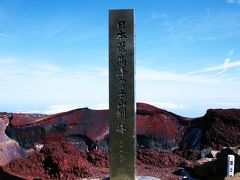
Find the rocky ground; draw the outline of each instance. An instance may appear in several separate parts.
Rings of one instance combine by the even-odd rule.
[[[95,150],[88,152],[82,152],[72,144],[65,141],[65,140],[58,138],[60,139],[56,141],[49,140],[39,152],[32,152],[28,158],[19,158],[10,162],[10,163],[3,167],[3,171],[12,175],[26,178],[27,179],[32,179],[34,174],[34,178],[41,179],[58,179],[91,178],[98,177],[103,179],[109,176],[109,161],[108,154],[103,152],[100,150]],[[172,174],[172,172],[177,170],[180,165],[191,163],[182,158],[177,155],[174,155],[169,152],[159,152],[155,150],[151,149],[142,149],[137,151],[137,175],[142,176],[148,176],[161,177],[161,179],[177,179],[177,175]]]
[[[105,178],[109,176],[108,145],[109,141],[108,110],[91,110],[87,108],[83,108],[67,112],[52,115],[4,113],[0,113],[0,179],[22,178],[27,179],[60,179]],[[178,179],[185,175],[190,177],[189,173],[199,179],[224,179],[226,174],[226,159],[228,154],[235,154],[237,164],[235,167],[235,172],[240,172],[239,163],[239,154],[238,148],[240,136],[240,109],[230,109],[226,110],[218,109],[210,109],[203,117],[195,118],[186,118],[144,103],[137,103],[137,156],[136,167],[137,175],[158,177],[162,179]]]

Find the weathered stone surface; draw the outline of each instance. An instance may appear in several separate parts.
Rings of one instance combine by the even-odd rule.
[[[136,149],[135,122],[136,118],[135,105],[135,71],[134,67],[135,63],[134,58],[134,10],[130,9],[128,10],[110,10],[109,13],[109,116],[110,120],[109,125],[109,131],[110,142],[109,146],[110,154],[110,176],[112,180],[135,180],[135,153]]]

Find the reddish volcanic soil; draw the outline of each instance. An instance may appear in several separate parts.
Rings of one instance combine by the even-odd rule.
[[[174,147],[175,146],[180,142],[186,131],[186,126],[190,123],[190,119],[182,117],[164,110],[158,108],[144,103],[137,103],[137,133],[140,137],[142,135],[147,136],[149,135],[157,137],[161,137],[161,140],[165,140],[168,141],[169,145],[170,146]]]
[[[98,153],[96,156],[92,155],[90,156],[92,157],[90,161],[88,161],[88,155],[84,152],[79,151],[74,145],[65,141],[49,141],[45,145],[40,152],[32,153],[27,159],[21,158],[13,161],[3,168],[5,172],[17,176],[23,177],[27,179],[32,179],[34,174],[34,178],[45,179],[69,179],[89,177],[93,176],[93,173],[91,171],[91,162],[100,164],[104,164],[106,160],[104,162],[100,162],[95,158],[99,156]],[[104,158],[106,157],[102,156]]]
[[[220,148],[225,146],[226,147],[236,146],[240,145],[240,109],[209,109],[204,117],[204,123],[205,135],[203,141],[204,145],[207,147],[211,147],[215,149],[220,149]]]
[[[182,158],[167,151],[165,152],[159,152],[155,150],[151,149],[139,149],[137,153],[137,160],[141,163],[147,165],[154,165],[152,166],[163,168],[180,166],[186,160]]]
[[[167,180],[170,179],[175,180],[179,180],[179,176],[175,175],[174,172],[180,169],[178,168],[181,167],[193,167],[194,163],[183,158],[177,155],[175,155],[171,152],[169,151],[159,152],[155,150],[151,149],[139,149],[137,152],[137,174],[140,176],[148,176],[159,177],[163,180]]]
[[[49,140],[47,144],[43,148],[40,152],[32,153],[27,159],[21,158],[17,159],[13,161],[3,168],[5,172],[18,177],[22,177],[26,179],[31,179],[35,178],[44,179],[72,179],[88,177],[93,177],[104,178],[109,176],[109,172],[108,155],[100,151],[94,151],[87,153],[79,151],[74,145],[58,138],[57,142]],[[142,176],[150,176],[161,177],[161,179],[176,179],[180,178],[172,173],[177,170],[177,166],[184,164],[191,164],[184,159],[176,155],[174,155],[170,152],[159,152],[155,150],[149,149],[143,149],[137,151],[137,175]]]
[[[72,179],[88,177],[95,177],[104,178],[109,176],[109,160],[108,153],[109,135],[109,123],[108,110],[93,110],[86,108],[82,108],[62,113],[50,115],[18,114],[14,113],[8,118],[7,113],[0,113],[0,179],[11,179],[11,176],[29,179],[37,178],[40,179]],[[193,119],[182,117],[173,113],[155,107],[144,103],[137,103],[137,161],[136,163],[137,175],[142,176],[151,176],[160,177],[162,180],[179,179],[179,176],[175,175],[180,167],[193,167],[195,161],[200,158],[202,148],[207,147],[211,147],[214,149],[220,149],[224,146],[236,146],[240,144],[240,110],[236,109],[220,110],[222,109],[208,110],[205,116]],[[34,150],[33,148],[37,149],[39,144],[45,145],[40,151]]]

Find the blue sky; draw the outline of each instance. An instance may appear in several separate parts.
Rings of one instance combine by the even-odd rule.
[[[29,112],[52,113],[79,107],[87,107],[99,109],[108,107],[108,9],[135,8],[136,30],[136,100],[149,103],[176,113],[186,116],[194,117],[204,115],[208,108],[240,108],[240,45],[240,0],[220,0],[184,1],[174,0],[170,1],[144,0],[140,1],[132,0],[113,1],[48,0],[0,0],[0,111],[17,112]]]

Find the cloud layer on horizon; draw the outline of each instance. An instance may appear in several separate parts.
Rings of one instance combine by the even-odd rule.
[[[108,107],[108,69],[101,67],[77,67],[73,68],[67,67],[60,67],[54,64],[48,63],[41,61],[31,61],[19,59],[0,59],[1,87],[0,97],[3,105],[10,103],[22,104],[31,107],[31,104],[38,103],[43,104],[42,110],[35,110],[36,111],[49,114],[69,110],[76,108],[85,107],[95,108],[99,109]],[[191,103],[196,105],[198,100],[201,104],[203,100],[212,105],[218,105],[223,101],[227,102],[232,101],[234,106],[240,102],[237,93],[240,89],[240,84],[239,79],[236,74],[228,74],[227,70],[239,67],[239,61],[226,61],[222,64],[203,68],[195,72],[178,73],[164,70],[160,70],[144,67],[136,67],[136,101],[147,102],[158,107],[169,110],[180,111],[191,108]],[[33,111],[38,108],[34,106],[28,110],[27,108],[21,109],[19,105],[18,111]],[[225,70],[221,76],[218,73]]]

